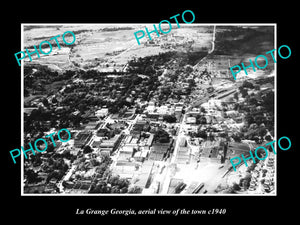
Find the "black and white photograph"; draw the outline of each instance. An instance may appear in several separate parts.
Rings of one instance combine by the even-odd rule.
[[[27,53],[23,63],[23,149],[30,149],[29,142],[35,149],[21,155],[23,161],[22,194],[39,195],[191,195],[276,195],[276,151],[270,146],[256,150],[258,146],[264,146],[274,140],[275,114],[276,59],[271,57],[276,45],[276,24],[183,24],[166,24],[155,31],[153,24],[23,24],[23,46]],[[134,36],[135,31],[139,36],[144,33],[145,37],[139,39]],[[70,138],[66,143],[59,140]],[[62,131],[58,134],[60,129],[66,129],[70,132]],[[39,56],[35,50],[40,49]],[[239,74],[235,67],[240,69]]]
[[[297,19],[296,4],[284,2],[193,2],[174,2],[167,4],[148,2],[112,2],[86,2],[81,3],[73,2],[63,2],[45,5],[37,4],[39,10],[35,10],[32,2],[8,8],[2,18],[2,61],[3,68],[1,84],[2,122],[2,195],[4,210],[1,215],[4,221],[15,221],[20,218],[23,224],[36,222],[113,224],[118,223],[174,223],[219,224],[252,222],[260,224],[277,222],[281,218],[296,219],[298,207],[291,203],[297,203],[298,129],[299,125],[298,98],[298,68]]]

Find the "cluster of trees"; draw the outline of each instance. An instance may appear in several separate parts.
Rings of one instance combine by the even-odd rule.
[[[169,143],[170,141],[170,137],[169,133],[165,131],[166,130],[160,128],[160,129],[157,130],[154,134],[154,141],[161,143]]]
[[[242,190],[242,188],[246,191],[250,186],[251,179],[252,177],[250,172],[253,171],[256,165],[256,164],[253,163],[248,167],[246,172],[247,172],[245,176],[244,177],[240,179],[238,184],[235,182],[225,190],[225,193],[230,193],[232,194],[237,193],[237,192]]]
[[[76,73],[75,71],[67,70],[60,74],[56,71],[53,71],[46,66],[40,65],[25,65],[24,68],[24,91],[25,97],[29,95],[30,94],[34,94],[34,91],[40,91],[42,95],[43,94],[49,94],[49,92],[53,91],[46,88],[45,89],[45,85],[48,85],[58,81],[67,81],[73,77]]]
[[[46,182],[49,182],[53,177],[57,179],[58,180],[60,180],[64,175],[68,169],[69,168],[67,164],[66,164],[62,158],[57,159],[59,160],[54,160],[53,158],[49,158],[48,163],[49,167],[47,168],[48,176],[46,180]]]
[[[241,131],[244,134],[235,136],[233,138],[238,141],[242,138],[244,138],[256,141],[257,143],[261,143],[265,139],[270,139],[270,137],[265,136],[269,130],[272,133],[274,129],[274,92],[271,90],[267,91],[260,91],[258,86],[248,81],[244,81],[242,85],[239,88],[240,92],[245,99],[245,102],[241,104],[237,103],[234,108],[234,109],[244,113],[245,117],[244,118],[247,125],[242,128]],[[248,95],[248,89],[255,89],[259,92]],[[238,95],[233,96],[238,100]],[[272,80],[267,79],[269,83]],[[262,84],[265,84],[265,80]]]
[[[118,176],[110,176],[106,181],[104,180],[100,180],[96,185],[92,185],[88,193],[127,193],[128,191],[129,182],[127,179],[121,178]]]
[[[175,115],[166,115],[164,116],[163,117],[163,121],[165,121],[169,123],[176,123],[177,119],[176,119]]]
[[[111,158],[108,156],[104,156],[100,164],[96,169],[96,173],[95,177],[97,178],[97,181],[92,184],[89,193],[127,193],[128,191],[129,181],[126,179],[121,178],[118,176],[113,176],[109,168],[112,162]]]
[[[135,73],[149,75],[149,76],[158,75],[161,66],[171,67],[175,70],[180,68],[184,68],[187,65],[194,65],[205,56],[208,54],[206,52],[198,51],[177,52],[175,51],[169,51],[164,53],[160,53],[157,55],[149,56],[141,58],[141,57],[134,59],[128,62],[129,73]],[[192,67],[188,67],[182,71],[188,74],[192,72]],[[176,64],[170,64],[175,58],[176,60]]]
[[[87,154],[93,152],[93,150],[89,145],[85,145],[87,146],[84,146],[83,151],[84,154]]]
[[[173,52],[169,51],[170,52],[163,53],[159,53],[158,55],[135,58],[134,59],[129,61],[128,64],[128,69],[129,73],[140,74],[150,75],[154,75],[159,66],[165,65],[168,62],[173,59],[177,52]]]
[[[91,69],[86,71],[84,70],[79,70],[78,73],[80,78],[85,79],[93,79],[104,78],[108,75],[128,75],[128,73],[127,72],[117,71],[113,71],[101,72],[97,70]]]
[[[80,75],[86,78],[84,74],[88,74],[88,77],[98,77],[93,81],[97,84],[90,85],[80,84],[72,84],[72,86],[65,89],[64,93],[68,94],[64,98],[61,103],[63,105],[67,105],[73,108],[77,108],[81,110],[85,110],[94,106],[106,105],[111,113],[115,113],[121,110],[124,106],[131,107],[135,99],[139,97],[143,99],[143,100],[147,100],[151,97],[150,93],[156,90],[159,84],[157,77],[153,76],[151,79],[143,78],[137,75],[129,74],[122,76],[115,77],[111,77],[97,76],[100,72],[94,71],[91,72],[87,71]]]
[[[245,87],[240,86],[239,89],[240,92],[243,98],[246,98],[244,97],[248,96],[248,92],[247,89],[243,88]]]
[[[207,139],[208,135],[207,131],[203,130],[199,130],[196,132],[190,132],[189,135],[193,138],[200,138]]]
[[[179,60],[178,66],[180,67],[188,65],[192,65],[193,66],[197,63],[204,57],[208,54],[207,53],[206,51],[188,51],[186,52],[178,52],[177,54],[178,62]]]
[[[203,115],[197,115],[196,118],[196,124],[206,124],[207,122],[206,117]]]
[[[26,178],[28,183],[30,184],[33,183],[37,183],[41,181],[43,179],[39,177],[38,178],[38,173],[35,172],[31,169],[25,169],[24,172],[25,178]]]
[[[56,107],[52,107],[45,97],[42,101],[44,105],[49,108],[45,109],[41,108],[33,110],[30,116],[25,116],[25,128],[26,132],[34,133],[46,131],[51,127],[55,127],[57,128],[74,126],[77,127],[81,122],[85,122],[83,117],[80,115],[94,106],[99,106],[106,105],[109,109],[111,113],[118,113],[124,106],[131,107],[134,101],[128,102],[127,97],[135,98],[139,96],[140,92],[144,98],[148,99],[148,94],[143,95],[145,89],[150,91],[157,88],[158,83],[155,83],[155,79],[148,79],[144,80],[138,76],[133,75],[115,78],[110,78],[98,77],[95,85],[89,86],[82,84],[73,84],[65,89],[62,97],[63,97],[59,104],[64,106],[61,110],[56,110]],[[119,84],[124,86],[120,91],[119,97],[117,97],[112,101],[103,100],[103,96],[95,96],[93,92],[96,92],[101,95],[103,88],[109,90],[108,95],[113,95],[116,91],[110,90],[116,88]],[[74,116],[72,113],[76,108],[82,113]],[[44,122],[50,120],[50,126],[45,126]],[[134,97],[131,94],[134,89],[136,93]],[[137,86],[140,86],[139,91]],[[141,84],[142,80],[144,84]],[[59,102],[56,100],[55,103]]]
[[[68,166],[64,163],[63,159],[55,160],[54,160],[51,158],[50,157],[48,161],[49,163],[49,167],[48,165],[46,169],[44,165],[43,170],[48,173],[48,175],[46,179],[46,183],[47,183],[53,178],[57,178],[55,179],[59,180],[63,177],[65,173],[68,169]],[[24,174],[26,179],[29,184],[33,183],[37,183],[43,180],[43,179],[39,177],[37,172],[35,172],[31,169],[25,169]]]

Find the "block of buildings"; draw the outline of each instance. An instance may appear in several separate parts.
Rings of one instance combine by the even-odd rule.
[[[74,147],[76,148],[80,148],[86,144],[87,144],[89,140],[90,140],[92,136],[92,132],[87,131],[84,131],[80,132],[75,136],[74,141]]]
[[[116,150],[119,145],[122,138],[122,135],[116,135],[112,138],[107,140],[103,140],[101,144],[100,145],[100,151],[103,152],[101,151],[105,152],[109,152],[110,154]]]
[[[190,154],[190,149],[187,147],[179,147],[176,157],[176,158],[175,162],[179,164],[189,164],[190,162],[191,155]]]

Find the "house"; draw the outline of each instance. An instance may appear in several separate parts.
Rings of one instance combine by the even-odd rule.
[[[228,117],[233,118],[234,118],[239,116],[239,112],[234,110],[228,110],[225,112]]]
[[[95,116],[99,118],[102,117],[104,117],[108,115],[108,108],[103,108],[99,110],[98,109],[95,113]]]
[[[153,113],[155,109],[155,103],[153,102],[149,102],[148,106],[146,107],[146,111],[149,113]]]
[[[190,116],[186,118],[186,123],[189,124],[196,124],[196,118],[191,116]]]
[[[169,114],[169,110],[168,106],[164,105],[161,106],[157,108],[157,113],[162,116],[165,115]]]

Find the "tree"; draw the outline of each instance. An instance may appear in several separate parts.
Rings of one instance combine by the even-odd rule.
[[[254,116],[252,116],[249,114],[247,114],[245,118],[245,119],[248,124],[249,125],[253,124],[255,121],[253,117]]]
[[[258,103],[256,99],[257,98],[253,98],[253,97],[249,99],[249,104],[257,106],[257,102]]]
[[[260,86],[259,85],[255,85],[254,89],[259,91],[260,90]]]
[[[206,113],[206,111],[204,107],[200,107],[200,112],[202,113]]]
[[[263,101],[262,105],[264,106],[269,113],[273,113],[274,109],[274,92],[270,92],[266,94],[267,95],[263,97]]]
[[[245,98],[248,94],[247,90],[243,88],[240,90],[240,91],[243,98]]]
[[[29,184],[30,183],[36,183],[40,181],[41,179],[42,178],[38,178],[38,174],[31,169],[25,170],[25,173],[24,173]]]
[[[232,137],[233,138],[235,142],[241,142],[241,139],[240,134],[233,134]]]
[[[152,65],[149,65],[145,68],[144,73],[147,75],[151,75],[155,74],[156,71],[155,70]]]
[[[43,97],[42,102],[45,107],[48,107],[49,105],[49,103],[47,99],[45,97],[44,99]]]
[[[243,190],[247,190],[249,188],[251,180],[251,175],[250,173],[246,173],[248,174],[243,178],[241,178],[239,182],[239,186],[241,186],[245,189]]]
[[[251,82],[247,81],[244,81],[242,85],[242,87],[253,89],[254,87],[254,86]]]
[[[253,162],[247,169],[246,171],[249,172],[253,171],[256,166],[255,162],[254,164]]]
[[[260,137],[264,137],[267,133],[267,129],[265,128],[260,128],[258,132],[258,133]]]
[[[120,189],[120,193],[127,193],[128,192],[128,188],[126,187],[124,187]]]
[[[199,124],[207,124],[207,121],[205,116],[201,116],[199,119]]]
[[[87,111],[87,104],[82,101],[83,102],[78,105],[78,109],[82,114],[86,109]]]
[[[272,137],[270,135],[266,135],[265,140],[270,142],[271,140],[272,142]]]
[[[128,187],[129,183],[130,182],[126,179],[122,178],[120,180],[119,178],[117,184],[119,188],[119,189],[126,188]]]
[[[187,65],[185,69],[185,71],[188,75],[189,74],[193,72],[193,67],[191,65]]]
[[[52,99],[52,103],[54,104],[58,103],[58,101],[54,96]]]
[[[196,137],[200,137],[204,139],[208,138],[207,137],[207,132],[203,130],[199,131],[198,131],[196,135]]]
[[[84,146],[83,153],[86,154],[93,152],[93,150],[89,145],[85,145],[87,146]]]
[[[177,120],[175,116],[176,115],[165,115],[164,117],[163,115],[163,120],[169,123],[175,123]]]
[[[58,180],[62,178],[64,174],[64,172],[62,171],[51,171],[53,172],[49,173],[48,178],[47,176],[46,183],[48,183],[52,178],[56,178]]]
[[[240,186],[236,183],[234,182],[232,186],[232,187],[234,191],[238,191],[241,190]]]
[[[154,137],[155,140],[161,143],[168,143],[170,138],[169,134],[164,130],[163,129],[159,129],[159,130],[155,132]]]
[[[100,164],[100,162],[99,161],[95,159],[91,159],[90,161],[93,167],[94,166],[99,166]]]
[[[140,194],[141,193],[143,189],[142,188],[138,186],[134,186],[134,187],[129,188],[128,193],[133,194]]]

